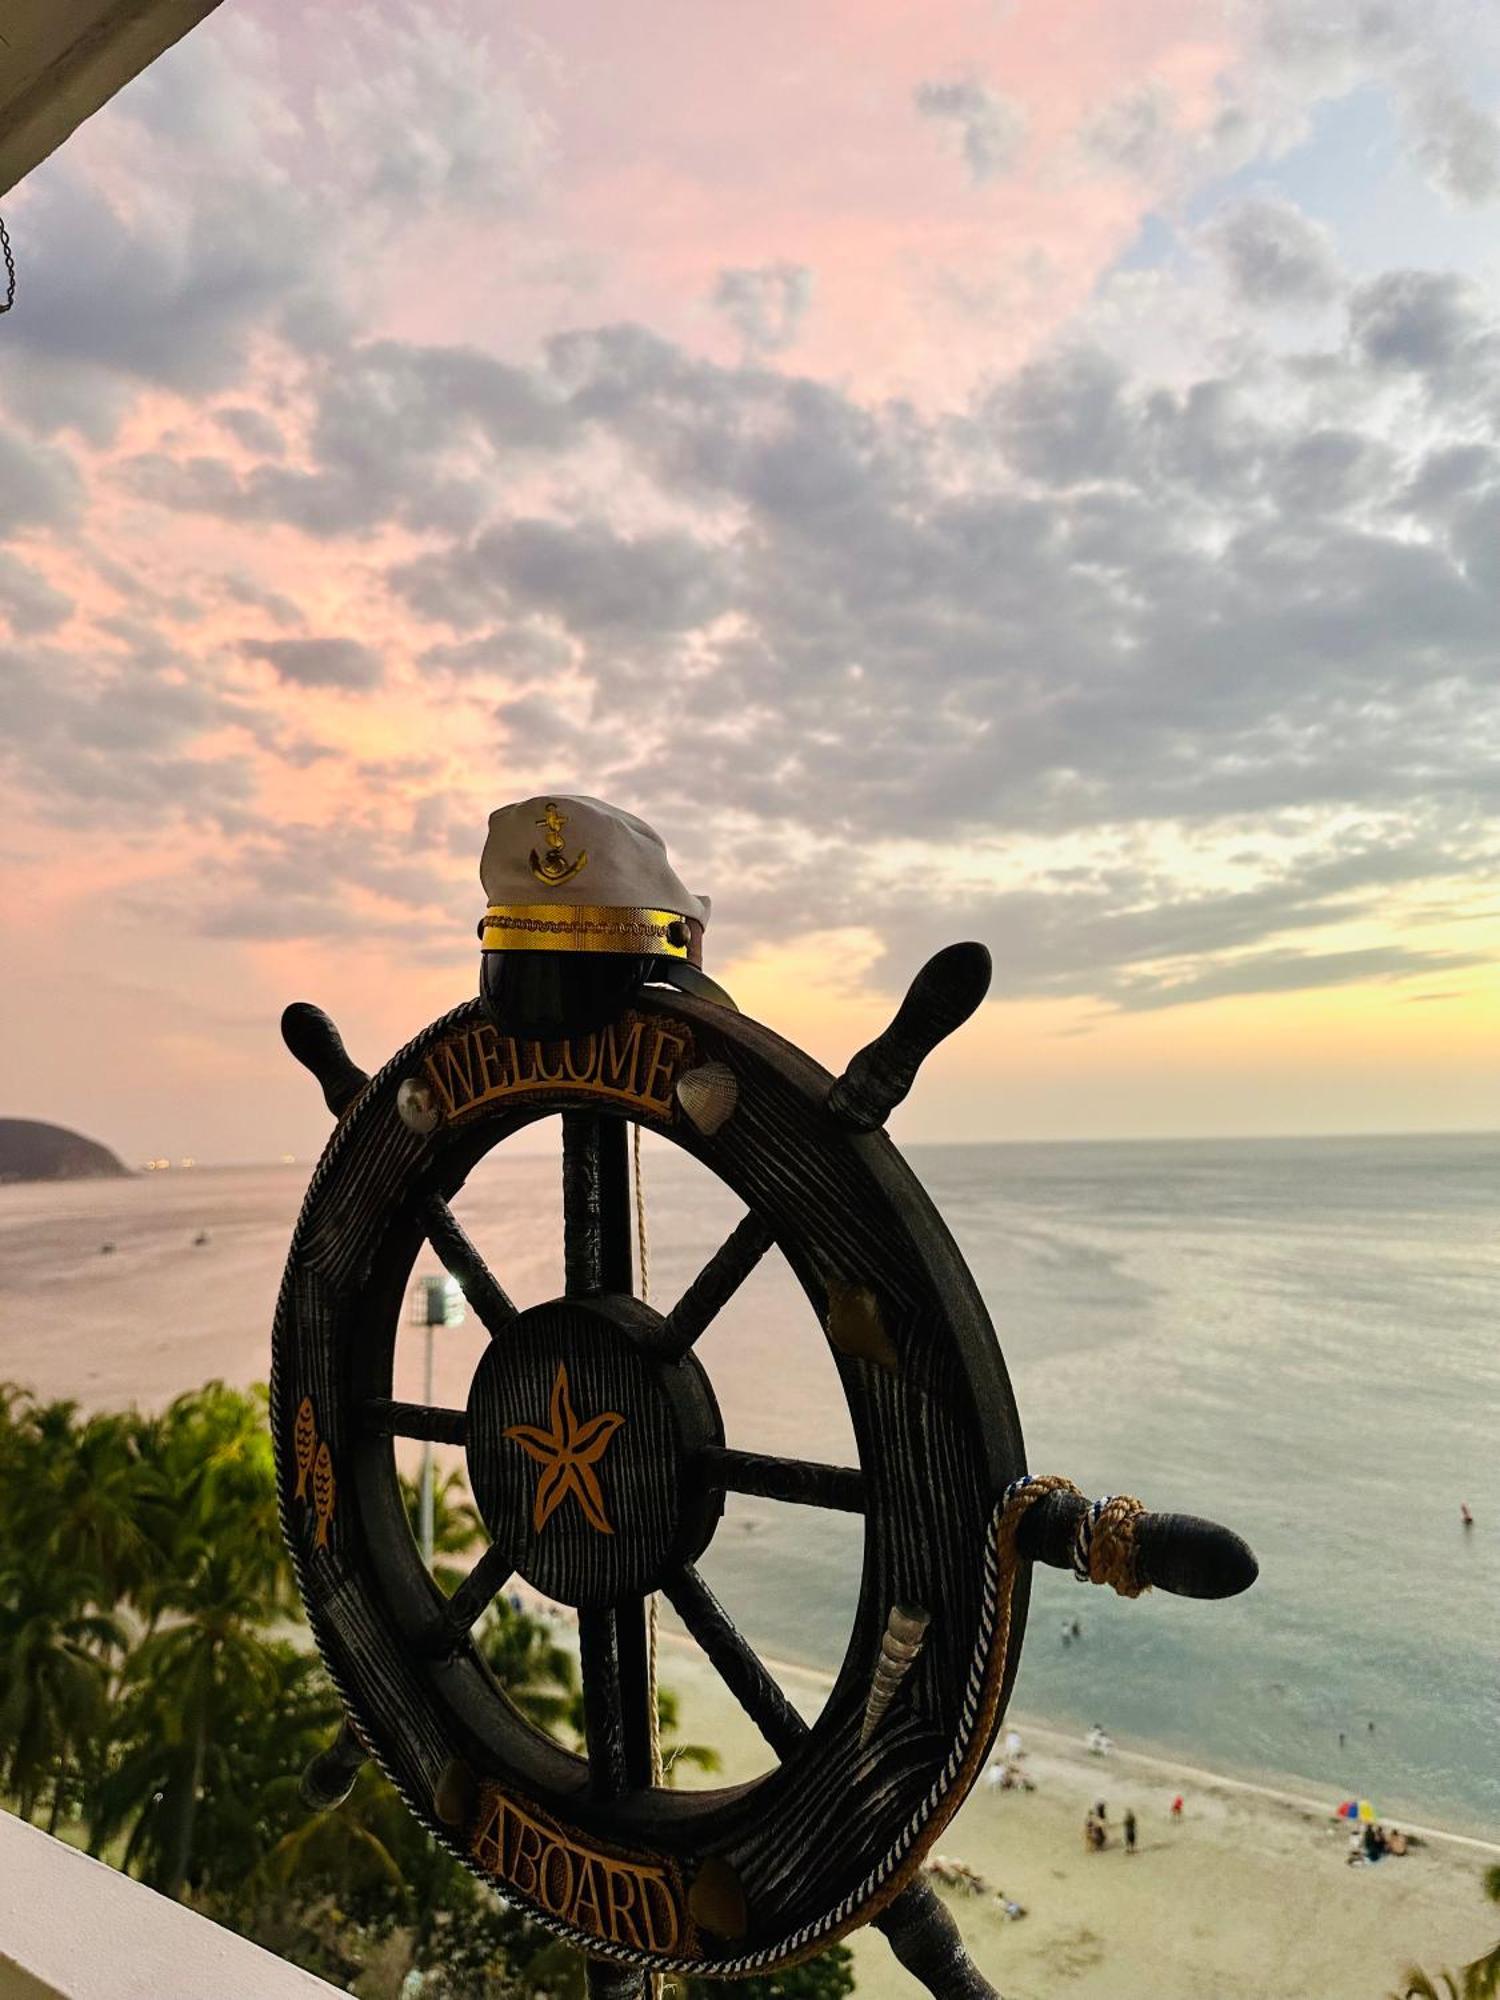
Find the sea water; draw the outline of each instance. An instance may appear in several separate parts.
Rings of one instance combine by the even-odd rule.
[[[1100,1723],[1119,1741],[1226,1770],[1372,1798],[1383,1813],[1500,1836],[1500,1477],[1500,1137],[912,1147],[907,1155],[950,1225],[988,1303],[1014,1387],[1032,1469],[1064,1472],[1088,1492],[1132,1491],[1154,1508],[1202,1513],[1235,1527],[1258,1553],[1261,1578],[1241,1599],[1205,1605],[1154,1594],[1132,1604],[1039,1569],[1015,1707],[1072,1729]],[[241,1383],[265,1377],[275,1290],[306,1168],[156,1174],[123,1182],[0,1188],[0,1375],[95,1406],[157,1403],[216,1374]],[[746,1633],[766,1655],[834,1668],[846,1645],[862,1557],[858,1519],[735,1497],[701,1568]],[[852,1463],[852,1436],[824,1339],[790,1272],[774,1252],[700,1342],[734,1445]],[[504,1284],[525,1305],[562,1288],[557,1159],[503,1151],[482,1165],[455,1205]],[[666,1144],[645,1145],[650,1293],[662,1307],[679,1294],[742,1212],[725,1187]],[[461,1405],[484,1335],[468,1325],[438,1333],[437,1398]],[[397,1394],[421,1394],[421,1335],[400,1340]]]

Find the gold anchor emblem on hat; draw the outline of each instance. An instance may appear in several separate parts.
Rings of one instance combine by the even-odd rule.
[[[564,829],[569,817],[560,813],[555,802],[549,802],[545,809],[544,817],[533,823],[545,829],[547,840],[545,854],[540,856],[535,848],[531,850],[529,861],[531,871],[537,879],[551,886],[561,885],[576,876],[588,862],[587,850],[581,851],[575,859],[569,860],[566,854]]]

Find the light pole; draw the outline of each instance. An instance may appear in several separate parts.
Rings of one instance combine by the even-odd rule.
[[[465,1301],[457,1281],[448,1275],[423,1277],[417,1281],[412,1297],[410,1319],[424,1328],[424,1404],[430,1408],[433,1402],[433,1327],[461,1324],[465,1315]],[[432,1442],[424,1441],[420,1482],[419,1541],[424,1564],[430,1569],[433,1561],[434,1509]]]

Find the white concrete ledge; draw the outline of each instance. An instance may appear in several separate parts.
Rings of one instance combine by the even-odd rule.
[[[9,1814],[0,1811],[0,2000],[307,2000],[336,1994],[339,1990]]]

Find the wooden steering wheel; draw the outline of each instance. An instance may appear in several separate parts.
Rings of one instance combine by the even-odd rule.
[[[938,1215],[881,1127],[929,1050],[980,1004],[990,973],[983,947],[964,944],[929,962],[888,1030],[836,1081],[800,1051],[728,1007],[648,984],[620,1019],[564,1042],[517,1041],[472,1001],[429,1026],[371,1080],[351,1063],[327,1017],[305,1004],[287,1009],[283,1033],[340,1120],[313,1175],[292,1244],[275,1321],[271,1409],[284,1526],[312,1630],[351,1720],[309,1771],[309,1796],[331,1804],[373,1753],[426,1826],[473,1870],[591,1958],[591,1992],[634,1996],[651,1969],[729,1978],[771,1971],[872,1920],[931,1992],[977,1999],[993,1994],[919,1870],[923,1854],[966,1795],[994,1740],[1019,1660],[1031,1561],[1076,1564],[1097,1511],[1072,1490],[1044,1492],[1007,1538],[1005,1509],[1025,1471],[1019,1420],[999,1347],[979,1292]],[[863,1573],[847,1654],[821,1716],[806,1724],[696,1570],[732,1491],[863,1516]],[[858,1451],[856,1468],[765,1456],[733,1448],[694,1343],[773,1243],[799,1280],[838,1370]],[[679,1793],[652,1782],[645,1600],[660,1589],[776,1756],[775,1769],[748,1785]],[[518,1311],[447,1206],[479,1159],[520,1127],[555,1113],[562,1121],[565,1294]],[[735,1192],[747,1213],[684,1293],[664,1314],[634,1297],[626,1142],[632,1120],[683,1147]],[[514,1574],[577,1611],[587,1757],[577,1757],[522,1717],[490,1675],[470,1634]],[[393,1401],[393,1354],[408,1278],[427,1238],[490,1336],[462,1410]],[[490,1544],[452,1596],[444,1596],[417,1552],[396,1479],[396,1437],[460,1445]],[[1203,1597],[1245,1588],[1256,1565],[1239,1539],[1205,1521],[1146,1515],[1133,1524],[1136,1580]]]

